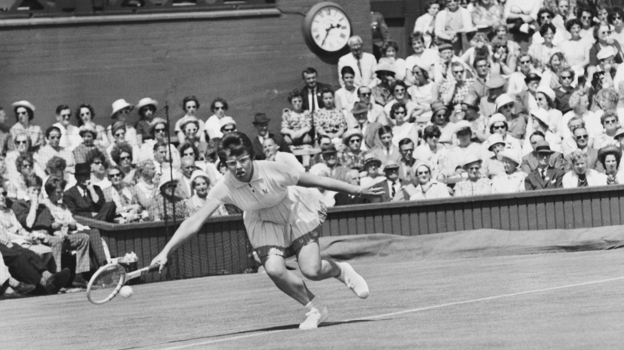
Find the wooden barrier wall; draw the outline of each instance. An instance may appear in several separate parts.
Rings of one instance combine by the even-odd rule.
[[[548,190],[543,191],[461,198],[337,207],[328,209],[329,214],[322,228],[323,236],[334,236],[379,233],[385,233],[407,236],[489,228],[505,230],[540,230],[586,228],[624,224],[624,185],[589,188]],[[241,215],[209,219],[197,236],[186,243],[172,259],[167,276],[151,275],[146,281],[189,278],[223,274],[241,273],[256,266],[253,260],[251,247],[247,238]],[[140,258],[139,267],[145,266],[157,255],[167,242],[167,229],[162,222],[118,225],[80,218],[82,223],[99,229],[113,256],[122,256],[127,252],[134,251]],[[176,226],[171,224],[168,228],[170,238]]]

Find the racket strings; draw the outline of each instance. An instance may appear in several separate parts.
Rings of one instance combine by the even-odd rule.
[[[100,272],[95,278],[92,283],[89,293],[89,297],[93,302],[103,301],[107,299],[113,293],[120,283],[125,273],[122,267],[111,266],[112,267]]]

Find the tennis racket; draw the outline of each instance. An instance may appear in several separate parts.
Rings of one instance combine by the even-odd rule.
[[[150,272],[158,271],[160,265],[156,264],[128,273],[126,271],[121,265],[113,263],[103,266],[93,275],[88,284],[87,289],[87,297],[90,302],[97,305],[103,304],[113,299],[119,292],[126,282]]]

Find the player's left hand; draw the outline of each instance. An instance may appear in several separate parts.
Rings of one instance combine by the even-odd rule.
[[[385,191],[380,187],[368,187],[366,188],[362,188],[362,190],[361,194],[364,196],[379,196],[385,193]]]

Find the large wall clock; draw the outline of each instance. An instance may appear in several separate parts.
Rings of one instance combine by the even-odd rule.
[[[319,54],[332,55],[342,50],[347,44],[348,40],[352,33],[352,28],[351,23],[344,9],[337,4],[330,2],[322,2],[315,5],[310,9],[305,17],[303,25],[303,32],[306,42],[311,49]]]

